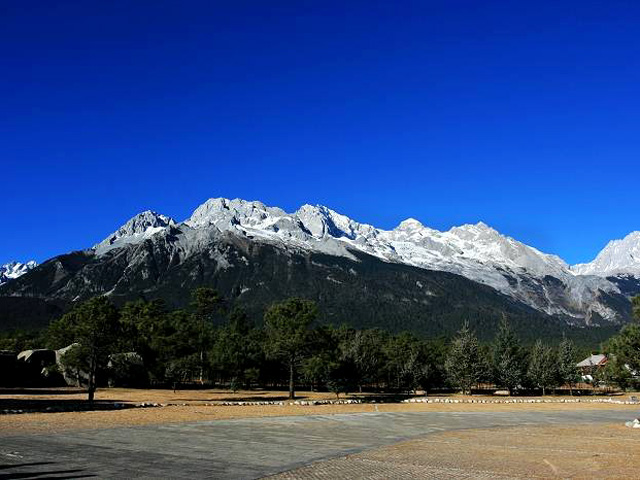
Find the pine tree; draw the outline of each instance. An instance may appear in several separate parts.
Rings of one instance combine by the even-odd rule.
[[[595,376],[599,382],[609,389],[614,383],[624,392],[632,383],[632,376],[631,372],[627,366],[620,358],[613,354],[609,354],[607,364],[602,368],[598,369]]]
[[[50,335],[54,342],[77,343],[62,359],[63,366],[85,372],[87,377],[88,400],[93,402],[95,392],[97,388],[96,376],[98,371],[106,366],[109,355],[117,344],[120,331],[118,311],[107,297],[96,297],[76,306],[69,312],[50,326]]]
[[[573,395],[573,388],[580,378],[578,370],[576,366],[576,352],[575,347],[572,341],[564,336],[558,348],[558,358],[557,363],[559,380],[564,384],[568,385],[570,390],[571,395]]]
[[[272,357],[283,360],[289,371],[289,398],[293,399],[295,395],[295,378],[296,370],[306,353],[305,348],[308,343],[309,327],[317,315],[317,308],[315,302],[293,298],[273,305],[265,312],[266,346],[267,353]]]
[[[500,323],[498,332],[494,342],[493,360],[494,380],[497,385],[508,389],[510,396],[514,391],[522,382],[524,369],[523,364],[523,353],[518,339],[515,334],[511,329],[506,318],[504,316]]]
[[[532,351],[527,376],[531,383],[542,390],[543,397],[546,393],[546,389],[555,385],[558,376],[556,366],[556,359],[553,350],[543,344],[541,340],[537,340]]]
[[[478,339],[470,329],[468,323],[465,322],[452,343],[445,365],[446,370],[450,381],[461,389],[463,394],[470,394],[473,386],[477,383],[480,376],[480,364]]]
[[[207,361],[206,356],[206,351],[211,347],[213,336],[213,327],[214,317],[222,312],[223,306],[223,301],[217,291],[211,288],[205,287],[196,288],[192,293],[192,306],[194,319],[199,323],[199,333],[198,337],[199,349],[199,379],[201,384],[204,383],[204,372]]]
[[[634,323],[624,326],[619,334],[615,336],[611,339],[611,351],[623,362],[628,365],[631,370],[636,372],[640,372],[640,323]]]
[[[632,298],[632,311],[633,319],[636,323],[640,323],[640,295],[638,295]]]

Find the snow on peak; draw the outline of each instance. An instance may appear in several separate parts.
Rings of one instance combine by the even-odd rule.
[[[559,257],[547,254],[505,235],[482,222],[454,227],[447,231],[441,231],[427,227],[414,218],[405,220],[392,230],[383,230],[354,220],[327,207],[319,205],[304,205],[292,213],[254,201],[238,199],[212,198],[199,206],[187,220],[177,226],[189,238],[198,238],[212,228],[218,231],[229,232],[290,248],[297,248],[353,258],[356,252],[363,252],[389,262],[401,263],[425,269],[451,272],[490,286],[541,311],[551,314],[574,314],[592,307],[597,300],[600,291],[617,291],[614,283],[570,267]],[[99,254],[119,245],[141,241],[175,224],[170,218],[151,212],[142,212],[94,248]],[[558,280],[569,301],[569,306],[557,304],[547,286],[549,276]],[[625,265],[635,254],[640,261],[640,232],[627,238],[635,238],[635,248],[625,248],[629,253],[625,258]],[[603,305],[596,305],[602,317],[610,317],[616,314]]]
[[[222,230],[241,224],[246,224],[260,228],[266,226],[274,220],[287,214],[279,208],[273,208],[265,206],[262,202],[256,201],[247,201],[240,199],[231,200],[223,198],[213,198],[208,200],[197,208],[189,219],[183,223],[189,226],[195,228],[208,225],[214,225]]]
[[[622,239],[610,241],[592,262],[573,266],[572,269],[577,275],[596,275],[604,277],[623,274],[640,275],[640,231],[634,231]]]
[[[140,242],[171,226],[175,226],[176,222],[171,218],[153,211],[147,210],[133,217],[129,220],[115,232],[93,247],[97,254],[102,254],[112,249],[125,244]]]
[[[25,274],[37,266],[37,262],[32,260],[25,263],[18,262],[14,261],[1,266],[0,267],[0,285],[17,278]]]
[[[396,230],[410,231],[413,230],[420,230],[426,228],[421,222],[413,218],[407,218],[398,225],[395,229]]]
[[[481,221],[475,224],[465,224],[457,227],[453,227],[450,232],[457,235],[461,237],[472,238],[485,237],[493,237],[502,236],[499,232],[488,225]]]
[[[303,206],[292,215],[296,216],[313,237],[318,238],[328,237],[349,239],[354,240],[360,236],[369,234],[375,229],[371,226],[357,222],[327,207],[319,205],[313,206],[308,204]]]
[[[235,199],[213,198],[202,204],[184,224],[190,227],[197,228],[214,225],[221,230],[234,230],[261,236],[282,239],[294,238],[313,249],[323,242],[338,241],[353,249],[357,249],[390,261],[406,263],[420,267],[458,272],[461,265],[497,265],[514,269],[522,269],[543,275],[550,271],[571,274],[566,264],[556,256],[544,254],[535,249],[503,235],[483,222],[455,227],[446,232],[428,228],[416,219],[410,218],[402,222],[393,230],[385,231],[366,224],[360,223],[325,206],[305,204],[292,214],[279,208],[269,207],[260,202]]]
[[[364,252],[389,262],[401,263],[427,269],[451,272],[488,285],[533,307],[551,314],[572,312],[557,306],[544,292],[545,286],[536,287],[532,286],[550,276],[560,280],[567,290],[572,303],[572,308],[580,309],[592,303],[600,289],[615,290],[615,286],[609,282],[593,277],[577,277],[567,264],[557,256],[547,254],[503,234],[482,222],[455,227],[443,232],[425,226],[417,220],[409,218],[392,230],[383,230],[356,221],[329,208],[319,205],[304,205],[292,213],[257,202],[217,198],[209,200],[199,207],[184,224],[194,229],[213,226],[222,231],[231,231],[289,247],[296,247],[344,256],[353,256],[354,251]],[[611,313],[603,310],[605,316]]]

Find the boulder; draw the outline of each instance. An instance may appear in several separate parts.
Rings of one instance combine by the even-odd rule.
[[[60,383],[59,377],[54,374],[56,368],[51,369],[56,366],[56,354],[54,350],[44,349],[33,349],[23,351],[18,354],[16,359],[17,369],[20,375],[20,384],[26,386],[48,386]]]
[[[113,387],[117,386],[128,387],[145,387],[148,383],[148,375],[144,365],[143,358],[136,352],[124,352],[115,354],[109,355],[109,361],[107,365],[109,380],[109,386]]]
[[[64,355],[80,344],[74,343],[55,351],[56,364],[67,386],[75,386],[79,387],[82,386],[88,382],[88,374],[80,369],[67,367],[62,362]]]
[[[19,353],[17,357],[17,360],[33,366],[41,368],[53,365],[56,363],[56,355],[54,350],[44,349],[35,349],[31,350],[26,350]]]
[[[640,419],[637,418],[630,422],[626,422],[626,424],[625,425],[632,428],[639,428],[640,430]]]

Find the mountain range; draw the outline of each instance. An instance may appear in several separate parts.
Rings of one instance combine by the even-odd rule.
[[[535,325],[612,326],[627,322],[630,317],[630,296],[640,293],[640,231],[609,243],[592,263],[570,266],[558,256],[547,254],[503,234],[481,222],[440,231],[428,227],[413,219],[407,219],[389,231],[353,220],[324,206],[305,205],[292,213],[254,201],[214,198],[199,206],[189,218],[181,222],[149,210],[138,214],[104,240],[85,250],[64,254],[20,271],[0,286],[0,296],[11,302],[28,299],[55,303],[63,310],[73,303],[100,294],[110,295],[116,302],[141,297],[160,297],[179,307],[188,303],[188,291],[198,285],[212,285],[257,314],[271,301],[295,294],[315,298],[323,305],[328,321],[355,321],[360,326],[382,326],[392,329],[401,327],[405,315],[421,326],[418,330],[448,331],[447,319],[456,326],[461,319],[495,318],[505,311]]]

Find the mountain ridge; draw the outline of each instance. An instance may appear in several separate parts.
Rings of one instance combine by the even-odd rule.
[[[191,217],[179,224],[194,229],[214,227],[222,231],[234,231],[266,241],[277,242],[351,258],[350,250],[358,250],[386,261],[457,274],[492,287],[547,314],[590,319],[595,314],[607,320],[614,320],[618,314],[599,299],[602,294],[621,294],[618,284],[596,275],[578,275],[562,258],[541,251],[500,233],[483,222],[458,226],[442,231],[431,228],[412,218],[403,221],[392,230],[384,230],[365,223],[360,223],[325,206],[305,204],[293,213],[287,213],[282,208],[266,206],[263,202],[238,199],[212,198],[196,208]],[[544,284],[545,277],[558,278],[562,285],[562,302],[552,297],[558,297],[557,288]]]
[[[165,276],[170,272],[193,286],[192,278],[199,278],[210,283],[229,269],[240,271],[255,260],[251,251],[262,245],[269,245],[273,252],[281,251],[304,258],[314,255],[357,262],[364,262],[362,255],[373,257],[382,263],[402,265],[420,270],[449,273],[486,286],[515,301],[546,315],[577,325],[603,325],[624,323],[629,317],[627,297],[640,290],[640,281],[631,275],[621,279],[591,274],[583,275],[556,255],[547,254],[501,233],[482,222],[454,227],[447,231],[434,230],[411,217],[389,231],[356,221],[325,206],[305,204],[293,213],[255,201],[238,199],[212,198],[197,207],[189,218],[181,222],[152,211],[145,211],[133,217],[104,240],[61,263],[60,257],[56,257],[25,277],[11,281],[0,290],[0,295],[50,297],[72,302],[96,294],[126,295],[126,288],[151,294],[166,284],[175,284]],[[238,242],[252,246],[241,259],[226,257]],[[371,260],[365,260],[384,272],[389,269]],[[210,265],[203,274],[198,274],[203,265]]]

